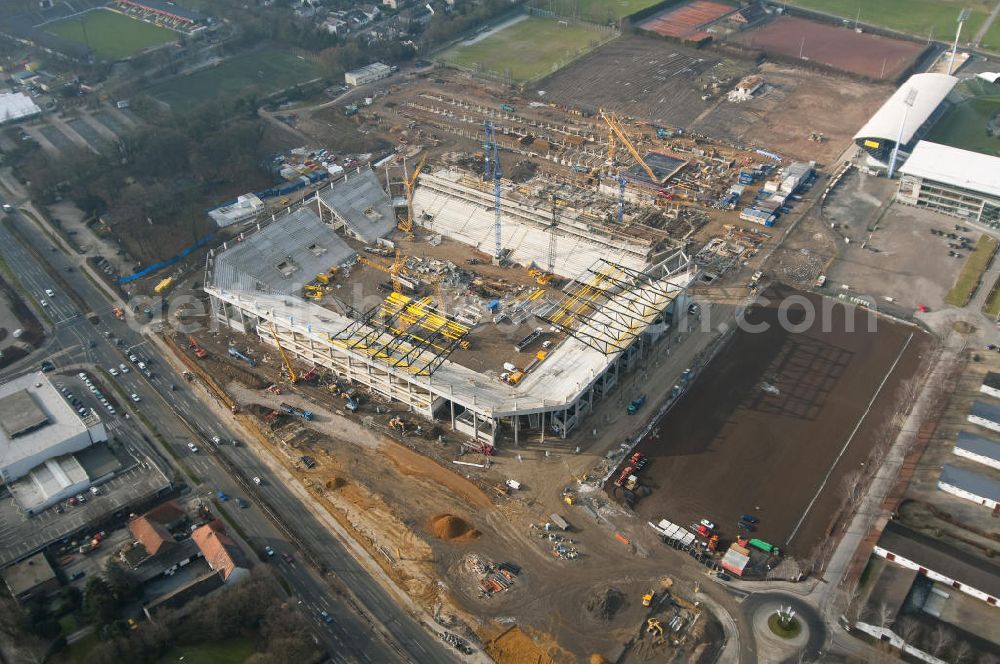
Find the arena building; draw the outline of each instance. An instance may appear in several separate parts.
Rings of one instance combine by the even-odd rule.
[[[464,293],[462,303],[446,310],[429,298],[395,291],[366,307],[326,306],[302,297],[303,285],[319,274],[352,272],[356,254],[334,228],[354,242],[361,236],[346,210],[367,210],[386,205],[386,191],[363,180],[359,185],[370,193],[355,199],[333,185],[338,199],[351,201],[346,207],[320,196],[320,219],[311,202],[209,255],[205,282],[216,321],[284,351],[311,365],[332,370],[338,377],[384,398],[407,404],[414,413],[450,424],[452,428],[491,446],[504,437],[516,441],[529,431],[566,436],[617,383],[620,375],[644,363],[651,349],[686,311],[686,291],[698,272],[683,250],[629,240],[570,215],[554,224],[549,202],[503,199],[505,256],[523,266],[553,264],[552,272],[567,277],[562,286],[511,291],[495,299]],[[448,237],[475,247],[493,237],[492,196],[455,174],[420,175],[413,202],[415,221],[429,237]],[[498,349],[512,359],[484,364],[489,349]],[[378,228],[384,236],[394,231],[394,224]],[[549,238],[556,231],[561,235],[555,248]]]

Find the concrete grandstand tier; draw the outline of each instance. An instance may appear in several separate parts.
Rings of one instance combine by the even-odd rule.
[[[923,128],[928,125],[959,79],[946,74],[922,73],[911,76],[876,112],[855,135],[854,142],[878,162],[887,164],[898,139],[901,149],[911,144]],[[912,106],[908,110],[906,102],[912,91],[915,95]]]
[[[344,178],[317,192],[317,210],[324,221],[365,243],[372,243],[392,232],[396,225],[395,213],[389,196],[382,187],[375,172],[364,166],[355,173],[346,173]]]
[[[330,227],[320,221],[316,213],[309,208],[299,208],[294,211],[278,217],[266,226],[259,226],[256,232],[241,234],[237,240],[228,243],[213,258],[213,278],[216,285],[224,290],[255,291],[288,295],[300,292],[303,285],[315,279],[317,274],[351,260],[355,253]]]
[[[643,269],[649,262],[652,252],[652,244],[599,226],[597,222],[572,211],[560,211],[554,223],[550,204],[513,199],[511,186],[504,186],[501,195],[502,247],[510,252],[511,259],[524,265],[534,264],[565,278],[575,278],[603,258],[631,269]],[[494,200],[492,191],[485,188],[467,173],[454,170],[421,174],[415,189],[413,203],[415,223],[492,255],[494,244]],[[552,234],[556,235],[551,265],[549,260]]]

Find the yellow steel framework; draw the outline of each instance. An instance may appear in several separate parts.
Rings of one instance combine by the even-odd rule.
[[[331,337],[331,342],[340,347],[360,352],[393,368],[399,368],[415,375],[430,375],[464,339],[469,331],[468,327],[444,315],[431,305],[432,298],[414,299],[394,291],[383,301],[338,334]]]
[[[404,181],[406,192],[407,210],[405,219],[401,220],[398,225],[399,229],[405,232],[410,232],[413,228],[413,221],[412,202],[415,184],[416,180],[426,161],[427,157],[426,154],[420,161],[410,177]]]
[[[625,132],[621,126],[616,115],[600,109],[600,116],[608,126],[608,158],[610,163],[615,164],[616,142],[620,142],[629,152],[638,163],[646,171],[654,185],[658,181],[657,177],[652,169],[645,161]]]

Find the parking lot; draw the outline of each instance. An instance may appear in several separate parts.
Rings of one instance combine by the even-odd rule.
[[[974,244],[979,233],[954,231],[956,220],[925,210],[888,203],[895,190],[895,182],[861,175],[855,171],[848,176],[828,199],[824,212],[824,221],[837,226],[832,229],[839,241],[840,256],[829,269],[827,289],[841,293],[847,285],[851,294],[871,298],[876,305],[910,313],[921,303],[933,311],[942,307],[944,297],[954,282],[968,254],[965,250],[958,250],[959,258],[949,255],[949,244],[958,244],[963,236]],[[932,228],[954,234],[955,239],[931,234]]]

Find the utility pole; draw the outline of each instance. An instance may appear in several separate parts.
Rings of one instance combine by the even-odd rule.
[[[970,9],[962,9],[957,20],[958,25],[955,38],[952,49],[947,72],[949,76],[953,73],[954,63],[957,51],[959,39],[964,23],[968,20],[970,13]]]

